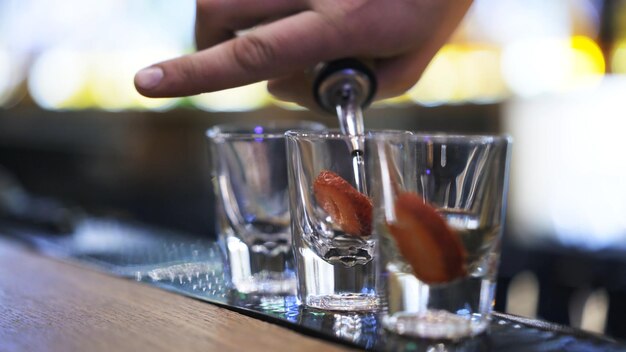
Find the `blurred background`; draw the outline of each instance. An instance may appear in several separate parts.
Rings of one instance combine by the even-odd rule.
[[[366,114],[366,127],[466,133],[509,133],[514,140],[508,213],[496,309],[562,323],[626,339],[626,154],[623,145],[626,118],[626,0],[476,0],[467,17],[446,46],[438,54],[418,84],[401,97],[376,103]],[[262,83],[210,94],[174,99],[148,99],[136,94],[132,82],[135,71],[152,63],[193,51],[194,0],[59,0],[0,0],[0,175],[0,217],[37,222],[37,204],[51,200],[96,216],[113,216],[206,237],[214,236],[213,202],[204,132],[212,124],[247,120],[308,119],[336,125],[334,116],[321,116],[272,99]],[[5,199],[19,186],[20,194],[40,201],[17,216]]]

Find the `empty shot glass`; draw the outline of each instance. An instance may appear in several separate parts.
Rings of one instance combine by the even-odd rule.
[[[289,128],[299,128],[309,130],[321,130],[323,125],[305,121],[275,121],[256,124],[227,124],[214,126],[207,133],[211,153],[213,186],[216,197],[216,220],[219,239],[226,254],[228,271],[232,283],[235,289],[242,293],[265,294],[295,294],[296,284],[291,247],[291,238],[288,195],[287,166],[284,133]]]
[[[457,340],[482,333],[488,327],[493,306],[497,270],[500,253],[500,240],[504,219],[507,190],[511,140],[504,136],[417,135],[409,137],[403,153],[390,152],[390,143],[382,139],[378,140],[377,159],[381,161],[374,173],[381,183],[373,197],[375,218],[374,223],[380,238],[380,258],[384,289],[383,304],[383,327],[398,334],[432,339]]]
[[[293,247],[297,267],[298,285],[297,296],[301,304],[311,308],[336,311],[373,311],[379,309],[379,296],[376,253],[376,238],[372,224],[372,204],[368,189],[375,182],[369,178],[368,169],[378,162],[369,151],[370,142],[379,132],[370,132],[363,136],[347,136],[336,132],[312,133],[289,130],[286,134],[289,165],[289,186],[292,216]],[[405,135],[400,132],[395,135]]]

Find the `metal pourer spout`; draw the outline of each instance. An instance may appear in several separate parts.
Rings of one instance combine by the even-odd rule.
[[[337,115],[342,133],[349,135],[362,135],[364,131],[363,123],[362,110],[370,104],[375,94],[376,88],[376,82],[375,75],[369,67],[357,59],[342,59],[320,64],[316,69],[316,77],[313,87],[315,98],[318,103],[325,111]]]

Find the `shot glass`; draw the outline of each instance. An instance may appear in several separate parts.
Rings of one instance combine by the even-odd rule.
[[[379,163],[373,173],[380,183],[373,196],[376,232],[381,236],[379,249],[384,290],[383,303],[383,327],[398,334],[430,339],[457,340],[482,333],[488,327],[493,306],[497,271],[500,253],[500,241],[505,213],[511,140],[505,136],[417,135],[410,136],[402,153],[394,152],[388,141],[378,139],[376,151]]]
[[[228,272],[234,288],[241,293],[260,294],[295,294],[296,284],[291,247],[290,215],[288,196],[287,166],[284,133],[288,128],[299,128],[309,130],[322,130],[324,125],[305,121],[275,121],[259,124],[232,124],[216,125],[207,132],[213,167],[212,172],[213,187],[216,195],[216,220],[219,240],[226,255]]]
[[[298,280],[297,296],[300,304],[310,308],[335,311],[373,311],[379,309],[378,264],[376,257],[376,238],[372,224],[373,206],[368,191],[371,181],[368,170],[379,162],[369,150],[370,143],[378,133],[401,135],[405,133],[379,132],[356,137],[345,136],[337,132],[311,133],[299,131],[286,132],[289,166],[289,187],[292,215],[293,246]]]

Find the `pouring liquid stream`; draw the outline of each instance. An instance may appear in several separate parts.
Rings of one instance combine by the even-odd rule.
[[[351,85],[347,84],[341,89],[341,96],[335,108],[339,122],[340,129],[343,134],[350,137],[350,148],[352,159],[352,165],[356,189],[361,193],[368,195],[367,186],[365,180],[365,169],[363,141],[362,137],[364,133],[363,111],[357,101],[355,92]]]
[[[365,174],[364,145],[364,126],[362,109],[368,106],[374,96],[376,89],[376,78],[371,68],[359,60],[352,58],[344,58],[320,64],[316,69],[317,75],[313,87],[314,96],[321,107],[328,112],[335,113],[338,118],[339,126],[342,134],[348,137],[348,146],[351,154],[354,183],[357,190],[361,193],[368,195]]]

